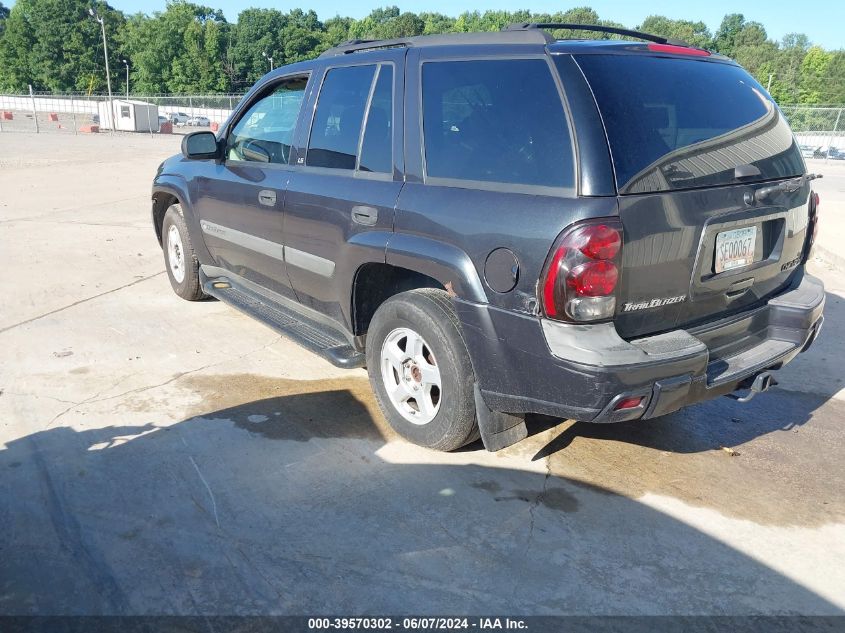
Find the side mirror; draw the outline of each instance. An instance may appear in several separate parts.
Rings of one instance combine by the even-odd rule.
[[[189,159],[207,159],[218,158],[220,155],[220,148],[215,134],[209,131],[198,131],[189,134],[184,137],[181,144],[182,154]]]

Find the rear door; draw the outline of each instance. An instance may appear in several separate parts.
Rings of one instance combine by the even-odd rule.
[[[731,62],[695,57],[634,52],[619,54],[583,54],[575,57],[590,84],[605,125],[617,180],[619,211],[624,229],[624,257],[616,324],[621,335],[629,337],[693,325],[756,306],[789,284],[801,261],[806,238],[810,188],[805,182],[791,191],[776,191],[755,200],[755,192],[804,174],[804,164],[788,124],[765,90],[745,71]]]
[[[297,151],[296,165],[287,189],[285,205],[285,254],[288,274],[299,301],[346,325],[351,323],[350,289],[356,260],[356,241],[368,239],[362,234],[370,233],[373,243],[385,244],[392,230],[395,205],[402,186],[402,103],[405,49],[394,49],[341,57],[330,61],[315,79],[315,90],[308,102],[308,112],[314,112]]]

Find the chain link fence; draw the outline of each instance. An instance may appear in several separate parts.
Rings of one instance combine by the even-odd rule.
[[[840,158],[845,150],[845,117],[843,113],[844,107],[833,107],[788,105],[781,107],[799,143],[817,158],[828,158],[833,157]]]
[[[95,124],[104,133],[116,127],[120,130],[153,134],[162,133],[183,133],[199,127],[215,128],[223,123],[242,98],[243,94],[200,95],[114,95],[111,104],[107,95],[35,93],[0,94],[0,132],[27,132],[77,134]],[[845,151],[845,107],[825,106],[782,105],[781,109],[788,120],[800,144],[812,149],[817,157],[828,157]],[[148,108],[151,115],[142,117],[139,125],[127,130],[121,115],[132,105]],[[160,124],[170,122],[170,126]]]
[[[0,132],[24,132],[74,134],[92,131],[94,125],[100,132],[127,131],[152,134],[163,133],[183,133],[199,127],[217,127],[226,120],[243,95],[113,95],[111,102],[106,94],[63,94],[34,92],[18,94],[0,94]],[[144,115],[135,120],[135,111],[142,111]]]

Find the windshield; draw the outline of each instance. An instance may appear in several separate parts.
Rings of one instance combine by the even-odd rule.
[[[620,193],[644,193],[737,183],[734,170],[739,165],[753,165],[760,172],[749,180],[768,180],[800,175],[804,169],[802,158],[786,120],[762,87],[743,69],[732,64],[638,55],[581,55],[576,58],[591,86],[606,128]]]

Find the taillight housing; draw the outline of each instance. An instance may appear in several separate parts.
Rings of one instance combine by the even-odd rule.
[[[819,219],[818,212],[820,200],[818,193],[811,191],[809,205],[809,218],[807,242],[807,246],[805,250],[805,262],[808,261],[812,254],[812,249],[817,236]]]
[[[611,319],[614,315],[616,306],[616,291],[621,274],[623,233],[621,224],[617,218],[601,218],[578,223],[569,228],[558,237],[547,260],[540,282],[540,298],[544,314],[549,318],[566,321],[589,322]]]

